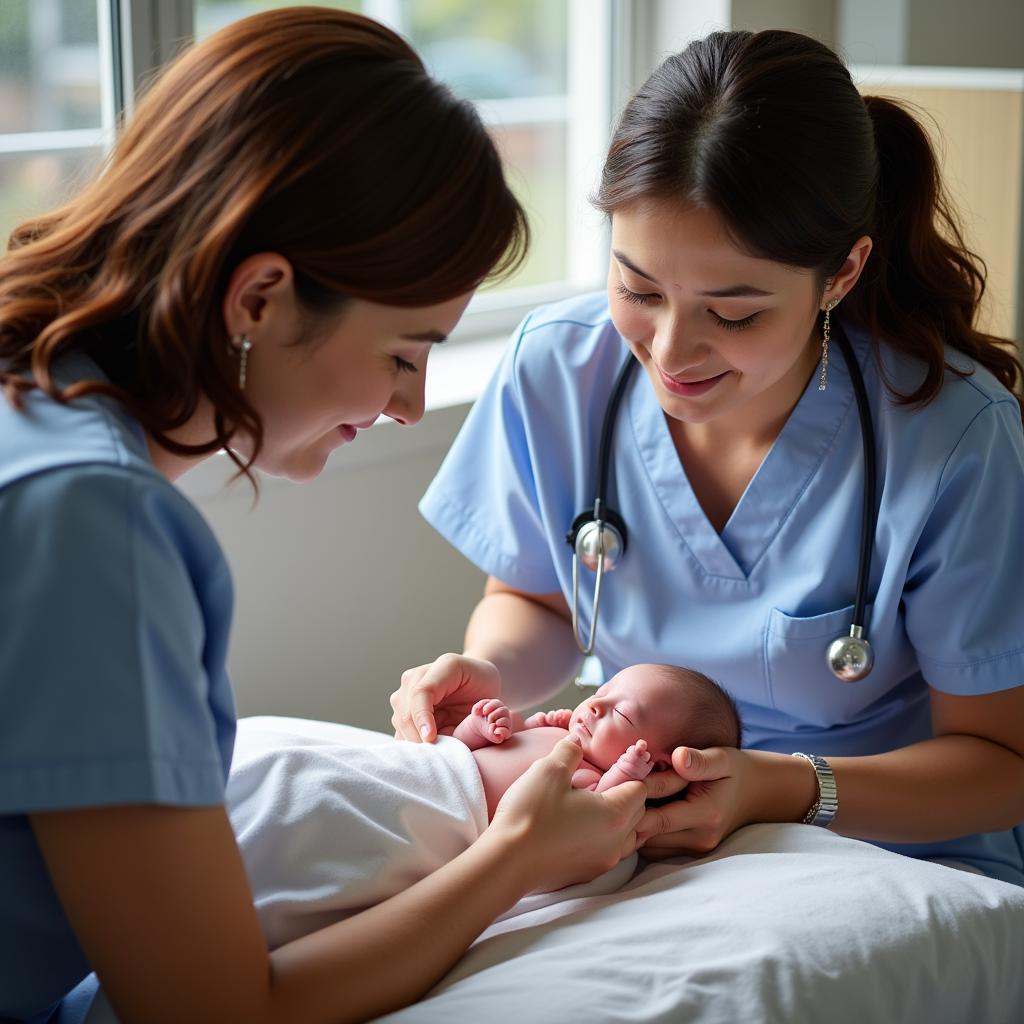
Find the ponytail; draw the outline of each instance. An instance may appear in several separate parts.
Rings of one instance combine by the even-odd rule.
[[[715,32],[667,58],[626,106],[611,143],[594,204],[606,214],[645,198],[681,200],[718,211],[749,254],[815,272],[822,283],[842,266],[856,241],[867,234],[876,243],[856,287],[843,299],[843,321],[863,328],[881,343],[919,359],[926,368],[924,380],[910,395],[892,394],[900,404],[925,404],[938,394],[946,373],[946,343],[983,365],[1020,401],[1024,370],[1012,342],[987,334],[975,326],[987,274],[982,260],[967,248],[953,207],[944,193],[930,140],[913,116],[895,101],[861,96],[842,61],[826,45],[798,33],[774,30],[759,32]]]
[[[922,126],[908,110],[894,100],[871,96],[863,100],[873,123],[879,169],[873,251],[860,280],[844,301],[844,319],[925,363],[926,373],[921,385],[910,394],[896,396],[901,404],[925,404],[939,393],[946,368],[943,344],[947,342],[989,370],[1020,401],[1024,371],[1013,342],[980,331],[975,324],[986,283],[985,262],[966,246],[958,217],[944,190],[932,146]]]

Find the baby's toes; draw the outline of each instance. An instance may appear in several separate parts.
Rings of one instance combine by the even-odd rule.
[[[501,705],[488,714],[487,718],[488,722],[488,731],[492,738],[499,741],[508,738],[511,734],[511,716],[509,711],[506,706]]]
[[[492,714],[504,707],[500,699],[494,698],[485,698],[476,702],[473,708],[473,714],[481,716],[489,719]]]

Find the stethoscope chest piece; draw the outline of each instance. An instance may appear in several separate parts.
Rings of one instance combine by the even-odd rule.
[[[606,509],[602,520],[594,519],[591,513],[586,513],[577,518],[567,539],[573,548],[575,556],[592,572],[597,572],[601,555],[604,556],[603,572],[609,572],[615,568],[625,550],[625,532],[621,520],[614,512]]]
[[[850,635],[837,638],[828,646],[827,661],[830,671],[843,682],[855,682],[864,678],[871,672],[874,662],[873,650],[868,640],[862,636],[863,630],[861,626],[853,625]]]

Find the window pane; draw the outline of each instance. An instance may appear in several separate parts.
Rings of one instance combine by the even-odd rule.
[[[491,133],[506,165],[509,184],[527,212],[531,233],[531,245],[524,264],[515,277],[497,284],[485,286],[484,291],[496,291],[511,287],[518,288],[562,280],[566,275],[566,129],[564,123],[497,127]]]
[[[328,4],[332,7],[359,11],[387,23],[411,41],[432,72],[459,95],[480,103],[482,116],[488,121],[507,167],[510,184],[527,211],[532,234],[532,246],[521,272],[495,288],[516,288],[562,280],[567,277],[566,196],[567,140],[567,0],[511,0],[490,3],[468,0],[355,0]],[[272,0],[195,0],[195,31],[200,38],[245,15],[293,4]]]
[[[300,3],[285,3],[278,0],[195,0],[194,15],[194,30],[196,39],[202,39],[230,23],[241,18],[260,12],[286,6],[298,6]],[[361,11],[364,5],[360,0],[317,0],[317,5],[337,9]]]
[[[88,0],[1,0],[0,5],[0,133],[28,132],[100,127],[102,120],[97,4]]]
[[[5,249],[8,237],[15,226],[29,217],[43,213],[64,201],[96,170],[102,157],[102,151],[97,148],[64,153],[48,153],[25,155],[0,155],[0,249]]]
[[[518,0],[502,3],[481,3],[477,0],[404,0],[402,28],[434,73],[461,95],[473,100],[564,94],[566,89],[566,0]]]

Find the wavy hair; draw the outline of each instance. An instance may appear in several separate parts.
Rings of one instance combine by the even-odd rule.
[[[953,206],[945,194],[930,140],[910,111],[891,99],[860,96],[841,60],[828,47],[806,36],[786,31],[715,32],[665,60],[625,108],[613,137],[594,204],[605,213],[643,199],[682,199],[721,213],[735,238],[752,254],[817,272],[820,283],[840,269],[857,238],[870,235],[875,245],[859,282],[843,300],[843,320],[923,362],[926,374],[919,387],[908,395],[894,394],[899,403],[925,404],[939,392],[947,367],[944,349],[946,342],[986,367],[1021,402],[1022,366],[1012,342],[983,332],[975,324],[987,277],[983,261],[968,249]]]
[[[524,212],[506,184],[497,152],[474,108],[429,76],[414,50],[394,32],[361,15],[312,7],[284,8],[240,20],[180,54],[147,91],[97,177],[66,205],[18,226],[0,263],[0,386],[18,408],[22,393],[36,387],[62,403],[90,393],[118,399],[160,445],[176,454],[196,457],[224,447],[246,475],[262,446],[263,423],[238,386],[220,306],[231,272],[248,255],[269,250],[291,262],[300,309],[313,321],[339,314],[351,298],[398,306],[434,305],[471,290],[489,276],[506,274],[521,263],[529,236]],[[110,381],[83,381],[62,390],[53,379],[54,362],[70,350],[84,351],[99,365]],[[186,446],[167,436],[193,415],[204,395],[214,407],[214,436],[207,443]],[[239,429],[253,438],[253,453],[245,463],[228,445]]]

